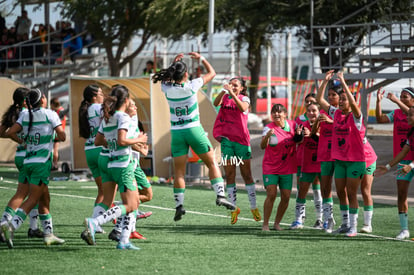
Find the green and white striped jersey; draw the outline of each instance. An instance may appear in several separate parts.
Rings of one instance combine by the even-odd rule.
[[[16,147],[16,152],[15,157],[25,157],[26,153],[26,145],[24,141],[22,144],[18,144],[17,149]],[[17,135],[19,138],[24,139],[23,128]],[[24,107],[19,115],[19,118],[25,113],[29,111],[25,108]]]
[[[198,90],[203,86],[203,78],[197,78],[193,80],[185,83],[180,84],[166,83],[162,83],[162,90],[165,94],[170,108],[170,114],[171,130],[185,129],[195,127],[200,125],[199,108],[198,106],[197,95]]]
[[[99,128],[99,132],[104,135],[106,140],[108,144],[108,148],[110,151],[110,155],[108,164],[108,168],[117,168],[128,167],[131,160],[131,146],[118,146],[118,130],[123,129],[128,131],[131,123],[131,119],[129,115],[124,112],[120,111],[116,111],[114,115],[107,122],[103,119]]]
[[[44,163],[50,158],[53,148],[53,136],[55,128],[61,125],[61,122],[59,118],[57,113],[49,109],[38,108],[31,111],[33,115],[32,127],[29,134],[28,132],[29,120],[29,112],[25,112],[22,116],[20,116],[17,122],[22,126],[26,142],[26,154],[24,164],[33,163]]]
[[[96,148],[94,144],[97,133],[102,119],[101,114],[101,108],[102,104],[95,103],[88,107],[88,119],[90,130],[90,137],[86,140],[85,145],[85,151],[90,150]]]
[[[131,122],[129,127],[128,132],[126,137],[130,139],[136,138],[139,137],[140,133],[138,126],[138,116],[136,115],[132,117],[131,118]],[[132,149],[131,148],[132,157],[134,160],[138,160],[139,162],[140,157],[140,153]]]

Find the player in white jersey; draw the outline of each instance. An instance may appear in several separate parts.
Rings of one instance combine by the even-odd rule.
[[[209,177],[212,185],[217,196],[216,205],[220,206],[222,205],[233,211],[237,208],[226,199],[225,195],[223,178],[220,169],[215,163],[213,148],[200,122],[197,93],[203,85],[211,81],[216,74],[214,69],[208,61],[198,53],[192,51],[189,56],[196,60],[200,60],[206,68],[207,73],[201,77],[188,81],[187,65],[181,61],[184,55],[182,53],[176,56],[172,65],[168,68],[160,71],[154,74],[153,79],[154,83],[161,81],[161,87],[167,99],[170,111],[171,133],[171,148],[174,165],[174,196],[176,203],[176,212],[174,217],[174,221],[180,220],[185,213],[184,205],[185,177],[189,146],[190,146],[206,165],[209,170]]]
[[[43,107],[47,100],[40,90],[35,89],[30,91],[26,99],[28,109],[9,130],[7,134],[9,137],[20,144],[26,142],[26,155],[24,161],[24,167],[29,184],[29,193],[27,199],[16,212],[10,223],[1,224],[1,229],[6,239],[7,244],[11,249],[13,246],[13,232],[17,230],[23,223],[26,218],[28,213],[39,203],[39,215],[43,227],[44,237],[44,241],[46,245],[59,244],[63,244],[64,240],[57,238],[53,233],[52,217],[49,211],[50,197],[48,187],[50,173],[52,165],[53,135],[56,130],[56,134],[60,141],[65,141],[66,137],[57,114],[51,110]],[[24,137],[23,139],[18,136],[19,131],[23,131]]]
[[[123,86],[116,86],[112,91],[110,96],[105,99],[103,105],[103,119],[95,139],[95,146],[106,145],[110,151],[110,156],[108,165],[110,181],[104,183],[104,194],[103,203],[109,208],[112,204],[114,197],[114,193],[117,185],[120,192],[123,204],[115,206],[111,208],[95,218],[89,218],[85,219],[86,232],[84,240],[90,245],[95,245],[95,237],[96,227],[122,216],[122,231],[120,240],[117,246],[118,249],[127,249],[136,250],[140,248],[134,246],[129,240],[131,229],[131,219],[136,219],[134,210],[138,209],[138,198],[137,187],[134,180],[134,166],[131,160],[131,146],[137,143],[146,143],[148,137],[144,134],[139,137],[131,139],[127,138],[128,129],[131,122],[130,116],[125,112],[130,104],[129,92],[127,88]]]
[[[79,108],[79,135],[86,139],[85,145],[84,150],[85,148],[86,161],[94,179],[98,189],[98,192],[95,201],[92,217],[96,217],[101,214],[100,208],[96,206],[102,203],[103,197],[102,179],[98,163],[99,156],[102,150],[102,146],[95,146],[94,142],[102,119],[102,115],[101,111],[104,95],[101,88],[97,85],[91,84],[84,89],[83,96],[83,100]],[[98,227],[96,233],[103,233],[103,228]]]
[[[23,202],[29,191],[29,186],[23,166],[24,158],[26,154],[25,143],[17,146],[15,157],[15,165],[19,172],[17,191],[9,201],[1,217],[0,223],[9,222],[14,215],[16,210]],[[18,87],[13,94],[13,103],[3,115],[0,128],[0,137],[6,137],[5,133],[17,120],[22,113],[27,111],[25,99],[29,91],[26,87]],[[29,212],[30,220],[30,226],[28,232],[28,238],[43,238],[43,232],[38,227],[38,204]],[[4,242],[4,237],[0,233],[0,242]]]

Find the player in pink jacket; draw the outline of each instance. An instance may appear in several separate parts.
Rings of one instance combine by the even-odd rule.
[[[228,196],[230,201],[236,206],[237,197],[237,192],[235,179],[236,177],[236,166],[240,166],[240,171],[244,181],[250,204],[250,208],[254,218],[257,222],[261,220],[261,216],[256,203],[256,194],[255,185],[251,171],[251,157],[250,136],[247,124],[250,100],[247,94],[247,88],[243,79],[239,78],[232,78],[223,88],[214,101],[214,106],[221,106],[214,125],[213,135],[221,144],[221,151],[225,174]],[[237,206],[235,210],[231,212],[231,224],[236,224],[240,210]]]
[[[265,150],[262,166],[263,172],[263,179],[267,196],[264,203],[264,209],[262,231],[269,231],[269,220],[277,194],[277,188],[278,184],[281,194],[281,200],[279,204],[273,228],[276,230],[281,230],[280,223],[288,206],[292,187],[293,174],[295,173],[297,168],[296,151],[296,143],[301,142],[303,138],[302,134],[303,128],[302,124],[297,127],[295,122],[287,119],[287,110],[282,104],[276,104],[272,106],[271,114],[272,122],[265,126],[263,132],[260,147]]]

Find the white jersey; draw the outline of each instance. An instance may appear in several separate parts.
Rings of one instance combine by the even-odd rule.
[[[131,161],[131,146],[118,146],[118,130],[124,129],[128,131],[131,123],[131,119],[129,115],[124,112],[116,111],[114,115],[107,122],[103,119],[99,128],[99,132],[104,135],[106,140],[108,144],[108,148],[110,151],[110,156],[108,164],[108,168],[118,168],[127,167]]]
[[[22,144],[18,144],[17,149],[16,147],[16,152],[15,157],[25,157],[26,153],[26,145],[24,141]],[[23,108],[19,115],[19,118],[23,116],[23,114],[28,112],[29,111],[25,108]],[[23,140],[24,140],[23,129],[16,135]]]
[[[30,117],[29,119],[30,112],[26,112],[20,116],[17,122],[22,126],[27,147],[26,148],[26,154],[24,164],[33,163],[44,163],[50,159],[53,148],[54,129],[62,124],[57,113],[49,109],[37,108],[32,110],[33,119],[32,122],[32,126],[29,133],[28,130]]]
[[[90,129],[90,137],[86,140],[85,145],[85,151],[88,150],[96,148],[94,144],[97,133],[102,119],[101,114],[101,108],[102,104],[94,103],[88,107],[88,121]]]
[[[138,127],[138,116],[136,115],[132,117],[131,118],[131,122],[128,130],[127,137],[127,138],[131,139],[139,137],[140,133],[140,131]],[[140,157],[140,153],[138,151],[132,150],[131,149],[133,159],[139,161]]]
[[[171,130],[185,129],[199,126],[200,124],[199,109],[197,97],[197,93],[203,85],[203,78],[197,78],[193,80],[182,84],[162,83],[162,90],[165,94],[170,108],[170,114]]]

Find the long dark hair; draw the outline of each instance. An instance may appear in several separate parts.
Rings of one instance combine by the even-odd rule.
[[[173,63],[172,62],[171,66],[166,69],[163,69],[158,72],[155,73],[152,78],[153,82],[153,83],[157,83],[158,81],[165,82],[179,82],[183,79],[185,74],[187,71],[187,65],[183,62],[181,61],[177,61]]]
[[[19,87],[14,91],[13,96],[13,104],[9,106],[8,110],[4,113],[2,117],[1,124],[2,125],[7,128],[10,128],[17,120],[21,111],[26,97],[29,92],[28,88],[23,87]]]
[[[83,94],[83,98],[84,98],[79,108],[79,119],[78,117],[79,125],[79,135],[84,138],[86,139],[90,137],[91,130],[90,127],[89,123],[88,110],[89,106],[91,106],[93,97],[97,96],[98,92],[100,88],[98,85],[92,84],[87,86],[84,90]]]
[[[43,93],[38,89],[31,89],[28,94],[26,98],[26,102],[29,114],[29,121],[27,134],[25,136],[25,140],[27,139],[31,130],[33,122],[33,109],[39,108],[42,102],[41,100],[43,96]]]
[[[121,85],[116,85],[112,90],[110,96],[106,98],[105,99],[102,105],[103,117],[106,123],[107,121],[108,123],[109,118],[114,115],[115,111],[119,109],[129,96],[129,92],[127,88],[125,86]]]

